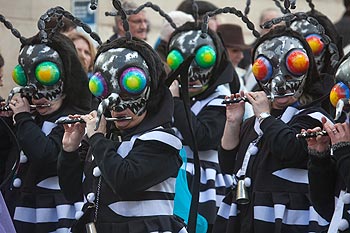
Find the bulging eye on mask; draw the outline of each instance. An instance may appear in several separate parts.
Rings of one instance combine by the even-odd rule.
[[[36,66],[35,71],[35,77],[38,82],[42,85],[47,86],[51,86],[57,83],[59,80],[61,76],[60,71],[58,67],[55,63],[51,62],[43,62]],[[29,82],[23,69],[20,65],[17,65],[14,69],[12,73],[12,77],[15,83],[21,86],[25,86]]]
[[[145,89],[147,85],[147,80],[145,72],[141,69],[137,67],[130,67],[125,69],[120,76],[119,81],[120,92],[118,94],[125,96],[132,96],[141,94]],[[103,98],[107,97],[108,93],[108,86],[105,79],[100,72],[96,72],[90,79],[89,84],[89,88],[92,94],[98,97]]]
[[[204,69],[206,69],[210,68],[215,65],[216,61],[216,54],[215,49],[208,45],[207,45],[200,47],[196,52],[195,57],[195,61],[198,66]],[[182,54],[179,50],[175,49],[168,54],[167,59],[167,63],[172,70],[176,70],[182,63],[184,60],[184,58]]]
[[[206,69],[211,67],[215,65],[216,59],[216,53],[214,49],[210,46],[206,45],[199,48],[196,53],[195,60],[198,65],[202,68]]]
[[[304,51],[297,49],[296,49],[289,52],[286,58],[286,66],[289,72],[293,75],[297,76],[301,76],[306,74],[309,68],[309,59],[307,55]]]
[[[168,54],[167,59],[167,63],[172,70],[176,70],[182,63],[184,60],[184,59],[180,51],[176,50],[173,50]]]
[[[302,51],[298,50],[294,50],[289,53],[286,57],[285,62],[285,66],[290,73],[291,74],[295,76],[300,76],[306,74],[309,68],[309,60],[307,55]],[[264,83],[268,82],[268,80],[272,78],[274,73],[273,69],[274,69],[272,64],[271,61],[262,55],[257,58],[253,64],[252,69],[252,71],[256,79]]]
[[[100,98],[104,98],[108,96],[108,88],[107,84],[105,80],[100,72],[97,72],[90,78],[89,83],[89,89],[91,93],[95,96]]]
[[[267,58],[263,56],[259,56],[255,61],[252,66],[252,71],[256,79],[263,82],[267,82],[272,76],[273,72],[273,68],[271,63]]]
[[[339,82],[334,85],[330,93],[330,101],[333,106],[336,107],[339,100],[344,99],[350,99],[350,91],[349,87],[345,84],[341,82]]]
[[[306,35],[306,40],[311,48],[314,55],[317,56],[321,55],[321,54],[325,48],[325,45],[323,41],[321,36],[317,34],[311,34],[307,36]]]

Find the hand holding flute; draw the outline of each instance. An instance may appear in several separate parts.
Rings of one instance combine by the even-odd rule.
[[[78,149],[81,141],[85,133],[90,139],[94,134],[99,133],[106,134],[106,121],[103,115],[101,121],[97,130],[95,128],[97,117],[97,111],[93,111],[88,114],[84,115],[68,115],[67,121],[70,119],[72,123],[62,123],[64,128],[65,132],[63,136],[62,143],[63,149],[67,152],[72,152]],[[85,124],[80,123],[84,122]]]
[[[8,106],[5,106],[5,110],[6,109],[12,110],[13,114],[14,115],[15,115],[22,112],[31,112],[31,107],[29,102],[27,98],[25,97],[17,96],[15,96],[9,101]]]
[[[313,129],[306,129],[308,130],[303,129],[301,133],[305,133],[311,137],[307,137],[308,150],[314,152],[321,154],[329,151],[330,146],[334,147],[333,146],[339,143],[350,142],[350,128],[349,123],[337,123],[335,124],[324,117],[322,117],[323,131],[320,126]]]
[[[68,124],[63,124],[64,130],[65,130],[62,141],[62,146],[64,151],[68,152],[72,152],[78,149],[81,142],[85,133],[85,124],[69,124],[67,123]],[[85,123],[85,122],[80,115],[69,115],[68,118],[65,118],[68,122],[68,120],[74,121],[72,120],[79,119],[79,121],[76,120],[76,123],[80,122],[80,120]],[[57,120],[55,123],[57,124]],[[63,118],[61,118],[61,119],[65,119]]]
[[[85,123],[85,122],[80,116],[76,117],[73,117],[70,116],[66,117],[60,118],[54,122],[57,124],[73,124],[78,122],[81,123]],[[106,122],[111,121],[130,120],[131,120],[131,117],[105,117]]]

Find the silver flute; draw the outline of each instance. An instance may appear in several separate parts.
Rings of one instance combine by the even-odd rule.
[[[51,104],[35,105],[31,104],[30,107],[30,109],[35,109],[39,108],[50,107],[51,105]],[[0,106],[0,111],[9,111],[12,109],[8,106],[10,105],[6,105],[4,106]]]
[[[296,138],[310,138],[320,136],[325,136],[329,134],[324,130],[321,131],[308,133],[306,132],[302,132],[298,134],[296,134]]]
[[[85,121],[81,118],[61,118],[55,121],[56,124],[73,124],[78,122],[81,123],[85,123]],[[114,118],[105,117],[106,121],[117,121],[126,120],[130,120],[133,118],[129,116],[124,116],[122,117],[112,117]]]
[[[239,103],[241,101],[247,102],[250,103],[250,102],[247,97],[244,96],[242,97],[230,99],[226,99],[222,101],[222,104]],[[286,93],[288,94],[278,95],[267,95],[267,98],[272,101],[275,99],[273,98],[281,98],[289,96],[293,96],[295,94],[293,93]]]

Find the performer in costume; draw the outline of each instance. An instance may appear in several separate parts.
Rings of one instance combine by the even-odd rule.
[[[341,121],[333,125],[323,119],[323,127],[318,127],[311,129],[304,130],[304,132],[310,133],[314,133],[318,132],[322,129],[326,131],[327,135],[320,135],[316,137],[311,137],[307,139],[308,144],[309,156],[308,172],[310,183],[310,196],[316,210],[326,219],[331,222],[328,232],[350,232],[349,224],[350,218],[349,212],[350,208],[350,195],[347,188],[350,187],[349,176],[350,136],[349,115],[350,85],[349,70],[350,54],[347,54],[341,61],[337,69],[335,78],[337,82],[332,89],[330,96],[332,104],[336,107],[336,119]],[[345,116],[340,118],[341,115]]]
[[[326,97],[322,105],[331,115],[334,115],[334,109],[330,103],[327,94],[329,94],[331,89],[335,83],[334,82],[335,67],[336,67],[339,61],[344,56],[343,52],[340,35],[338,34],[334,25],[328,17],[316,10],[314,5],[311,0],[307,0],[311,9],[311,10],[305,13],[301,12],[293,14],[296,16],[291,22],[291,28],[303,35],[312,49],[314,55],[317,68],[320,74],[320,80],[317,85],[315,83],[314,88],[322,89],[324,91],[322,96]]]
[[[265,35],[258,39],[253,51],[253,72],[259,84],[264,91],[257,92],[239,93],[229,96],[228,99],[240,98],[248,100],[253,106],[255,116],[242,123],[244,107],[243,101],[227,104],[227,119],[219,153],[220,164],[224,172],[235,174],[234,184],[231,191],[225,198],[219,210],[213,232],[245,232],[249,233],[266,232],[321,232],[327,228],[328,222],[316,213],[308,196],[307,165],[308,158],[306,141],[297,139],[295,135],[306,126],[321,126],[321,116],[325,116],[331,121],[330,117],[314,99],[320,93],[313,93],[312,86],[318,76],[311,49],[302,36],[289,28],[280,26],[273,29]]]
[[[173,103],[170,92],[164,82],[166,74],[160,59],[156,52],[145,42],[136,38],[132,38],[127,28],[126,16],[119,1],[113,1],[114,6],[121,13],[127,33],[126,36],[105,43],[99,47],[95,61],[94,74],[90,79],[89,86],[92,93],[102,99],[98,109],[87,115],[72,116],[72,118],[80,117],[85,123],[64,124],[65,132],[63,140],[63,149],[59,157],[59,163],[58,170],[61,186],[67,198],[73,202],[81,200],[83,195],[86,202],[83,209],[84,213],[72,229],[72,232],[84,232],[85,226],[94,228],[99,232],[128,232],[132,233],[155,232],[187,232],[184,222],[173,214],[175,187],[175,180],[182,162],[179,153],[182,145],[171,127],[171,120],[173,112]],[[115,120],[113,125],[107,124],[104,114],[109,115]],[[84,150],[84,146],[88,146],[88,150]]]
[[[196,22],[189,22],[176,29],[169,39],[167,62],[169,66],[173,71],[177,70],[180,64],[191,56],[195,57],[188,70],[188,88],[190,99],[186,104],[191,110],[189,117],[193,128],[194,136],[197,140],[198,152],[200,163],[200,173],[199,200],[198,213],[205,217],[209,225],[208,232],[211,232],[216,216],[219,205],[232,184],[232,175],[222,173],[218,162],[217,148],[220,142],[224,126],[225,118],[225,106],[222,102],[225,96],[231,93],[229,85],[232,81],[232,77],[238,80],[237,74],[229,60],[221,40],[216,33],[210,30],[202,31],[203,27],[207,29],[208,17],[205,22],[200,24]],[[187,157],[187,164],[186,168],[190,186],[194,181],[195,169],[194,158],[195,144],[192,139],[191,128],[186,121],[183,120],[186,114],[183,96],[180,93],[179,81],[176,79],[170,87],[174,100],[175,105],[173,126],[178,130],[178,135],[182,138]],[[214,16],[217,12],[207,12]]]
[[[18,64],[13,71],[13,80],[19,85],[12,90],[7,101],[7,105],[13,112],[13,122],[16,136],[21,150],[19,164],[11,184],[4,191],[5,199],[13,217],[15,228],[18,233],[35,232],[67,232],[74,220],[77,208],[73,203],[66,200],[59,187],[57,173],[57,159],[61,146],[64,131],[63,127],[55,124],[56,120],[63,116],[78,112],[83,114],[89,111],[91,107],[90,97],[86,75],[80,63],[73,44],[69,38],[52,30],[45,30],[45,22],[40,20],[40,33],[28,39],[22,37],[16,29],[10,28],[14,35],[20,39],[22,44],[18,59]],[[63,10],[62,8],[55,8],[54,13]],[[17,158],[18,154],[10,154],[12,158]]]
[[[295,19],[291,23],[290,27],[298,32],[304,36],[311,48],[315,58],[316,66],[321,74],[327,73],[326,74],[334,75],[335,69],[339,61],[343,56],[343,50],[341,46],[341,40],[340,36],[337,32],[334,25],[327,16],[316,10],[314,8],[313,4],[310,3],[312,7],[311,10],[305,13],[295,13]]]

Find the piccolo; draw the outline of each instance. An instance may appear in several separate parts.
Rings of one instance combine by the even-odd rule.
[[[226,99],[222,101],[222,104],[239,103],[240,101],[249,102],[248,98],[247,98],[244,96],[242,97],[230,99]]]
[[[244,96],[242,97],[230,99],[226,99],[222,101],[222,104],[239,103],[241,101],[242,101],[250,103],[250,102],[247,97]],[[287,94],[279,95],[269,95],[265,96],[270,100],[273,101],[274,98],[281,98],[289,96],[293,96],[295,94],[293,93],[285,93]]]
[[[35,108],[40,108],[49,107],[52,105],[50,104],[43,104],[41,105],[30,105],[30,108],[37,109]]]
[[[52,105],[50,104],[45,104],[41,105],[30,105],[30,109],[42,108],[46,107],[50,107]],[[0,111],[9,111],[11,110],[9,106],[10,105],[5,105],[7,106],[2,106],[0,107]]]
[[[81,123],[85,123],[85,121],[81,118],[61,118],[55,121],[56,124],[68,124]],[[132,117],[128,116],[125,116],[121,117],[112,117],[114,118],[105,117],[106,121],[115,121],[128,120],[132,120]]]
[[[310,133],[304,132],[297,134],[296,133],[296,138],[310,138],[320,136],[325,136],[329,134],[324,130],[323,131],[313,132]]]

